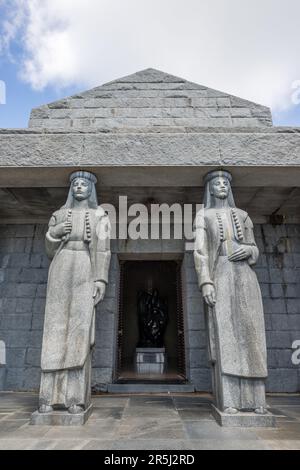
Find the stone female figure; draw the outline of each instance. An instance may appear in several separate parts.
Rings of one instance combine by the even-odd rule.
[[[49,413],[55,408],[66,409],[73,414],[81,413],[90,406],[91,372],[91,351],[94,343],[95,323],[95,306],[103,299],[108,281],[108,274],[110,261],[109,220],[103,209],[98,207],[95,187],[96,177],[91,173],[78,171],[70,176],[71,186],[66,204],[52,215],[46,237],[46,247],[48,256],[52,259],[49,272],[46,304],[41,366],[42,370],[40,393],[40,413]]]
[[[212,171],[205,177],[204,209],[197,214],[195,223],[196,239],[194,258],[200,287],[206,306],[206,315],[208,334],[210,359],[213,371],[213,386],[217,409],[221,411],[233,414],[239,411],[254,411],[259,414],[265,414],[265,379],[267,375],[265,329],[261,294],[256,275],[252,268],[259,256],[253,233],[253,225],[247,213],[235,207],[230,183],[232,175],[225,171]]]

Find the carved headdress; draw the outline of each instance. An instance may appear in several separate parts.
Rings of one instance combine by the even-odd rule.
[[[89,181],[91,185],[91,190],[90,195],[88,201],[89,208],[97,209],[98,207],[98,203],[96,191],[96,187],[95,186],[97,182],[97,178],[94,174],[87,171],[75,171],[77,172],[73,172],[70,176],[70,183],[71,183],[66,204],[61,208],[64,209],[72,209],[73,207],[73,203],[74,199],[72,191],[72,186],[74,181],[79,178],[84,179]]]
[[[204,200],[203,202],[205,210],[214,207],[214,198],[211,193],[211,183],[215,178],[222,177],[227,179],[229,183],[228,206],[232,208],[236,207],[231,187],[232,176],[230,172],[221,169],[217,170],[211,171],[205,175],[204,180],[205,187],[204,194]]]

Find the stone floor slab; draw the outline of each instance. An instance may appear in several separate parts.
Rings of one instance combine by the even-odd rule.
[[[214,421],[194,422],[196,421],[184,421],[183,423],[185,428],[188,439],[201,439],[224,440],[254,440],[259,438],[256,435],[255,431],[249,429],[227,428],[221,427]]]
[[[189,409],[178,409],[178,414],[181,420],[184,421],[214,421],[214,418],[212,414],[210,409],[196,409],[193,408]]]
[[[48,439],[111,439],[115,438],[115,432],[118,422],[110,418],[104,420],[100,420],[96,422],[89,422],[84,426],[73,426],[65,427],[63,426],[49,427],[45,437]]]
[[[122,440],[113,442],[111,448],[113,450],[158,450],[156,451],[165,450],[186,450],[187,448],[186,446],[187,442],[183,439],[158,439],[154,437],[146,440],[146,439]]]
[[[180,420],[176,420],[166,421],[162,420],[160,421],[148,418],[147,420],[143,419],[138,422],[126,424],[126,423],[120,425],[117,430],[116,435],[116,439],[150,439],[159,438],[163,439],[167,436],[171,439],[185,439],[186,435],[182,422]]]
[[[300,450],[300,441],[288,440],[264,440],[265,444],[269,446],[270,449],[275,450]]]
[[[200,440],[189,440],[187,443],[189,450],[270,450],[273,448],[269,444],[261,440],[257,439],[240,440],[238,439],[225,440],[213,439],[202,439]]]
[[[100,395],[98,396],[94,396],[92,401],[93,401],[94,408],[98,408],[109,407],[109,408],[116,407],[122,407],[124,408],[126,406],[130,399],[128,396],[124,397],[125,396],[117,396],[119,395],[113,396]]]
[[[96,408],[94,407],[91,417],[89,418],[89,422],[96,420],[111,418],[118,420],[122,419],[123,414],[124,412],[124,408],[122,407],[106,407],[108,408],[102,407]]]
[[[156,417],[158,418],[163,417],[166,419],[170,418],[169,419],[177,417],[178,415],[177,411],[173,408],[167,408],[152,406],[151,408],[147,407],[139,406],[130,406],[132,407],[127,407],[124,411],[123,415],[123,419],[128,419],[138,417],[148,417],[148,416],[152,417]]]
[[[0,393],[0,450],[7,449],[15,450],[20,449],[46,450],[63,449],[79,450],[84,449],[125,450],[165,450],[228,449],[300,449],[300,396],[271,396],[268,402],[277,419],[277,428],[270,429],[258,428],[222,428],[212,419],[210,409],[212,399],[206,394],[174,394],[102,395],[93,396],[94,411],[85,426],[29,426],[29,414],[37,408],[38,396],[33,393]]]

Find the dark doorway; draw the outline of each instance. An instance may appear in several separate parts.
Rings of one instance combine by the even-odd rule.
[[[181,262],[173,261],[121,261],[119,312],[118,339],[118,360],[116,378],[117,383],[143,382],[162,383],[181,383],[185,381],[184,323],[183,318],[181,276]],[[141,337],[141,331],[139,327],[139,317],[138,296],[140,292],[152,292],[158,290],[160,299],[167,305],[168,315],[167,325],[163,337],[166,359],[166,364],[163,371],[149,373],[145,372],[141,373],[137,367],[136,350]]]

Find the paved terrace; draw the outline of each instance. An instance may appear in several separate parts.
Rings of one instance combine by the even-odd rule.
[[[205,394],[135,395],[102,395],[93,397],[94,410],[87,424],[83,427],[61,427],[33,426],[29,425],[30,414],[37,408],[38,396],[32,393],[5,393],[0,393],[0,449],[53,450],[53,449],[92,450],[100,449],[109,450],[137,449],[154,450],[236,449],[300,449],[300,395],[280,395],[267,397],[270,410],[277,416],[278,428],[260,428],[250,429],[220,428],[211,415],[210,410],[211,397]]]

